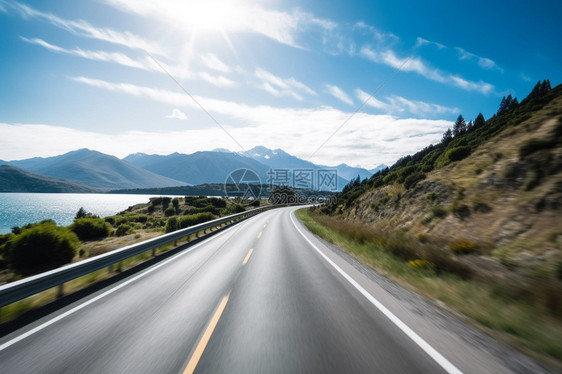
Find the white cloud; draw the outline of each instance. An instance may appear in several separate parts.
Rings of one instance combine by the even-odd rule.
[[[453,108],[421,101],[415,101],[409,100],[403,97],[394,95],[387,98],[390,102],[392,106],[403,108],[413,114],[420,115],[448,114],[457,114],[461,111],[458,108],[454,107]]]
[[[439,49],[444,49],[447,47],[446,46],[440,43],[427,40],[423,38],[419,37],[416,38],[416,43],[415,48],[427,45],[432,45],[438,48]]]
[[[97,51],[85,50],[78,48],[72,49],[68,49],[55,45],[49,43],[39,38],[29,38],[21,37],[22,40],[31,44],[36,44],[54,52],[67,54],[76,56],[91,60],[115,63],[125,66],[150,71],[161,71],[148,57],[140,60],[136,60],[131,58],[125,54],[118,52]]]
[[[328,84],[324,85],[326,86],[327,92],[341,101],[349,105],[353,105],[354,104],[352,99],[342,90],[337,86]]]
[[[391,113],[399,113],[406,112],[419,116],[424,116],[440,114],[455,114],[461,112],[457,107],[453,108],[421,101],[411,100],[395,95],[385,97],[386,102],[378,100],[360,89],[356,89],[355,92],[359,100],[366,103],[365,105],[373,107]]]
[[[394,110],[394,108],[390,105],[379,100],[373,96],[372,96],[366,92],[360,89],[356,89],[355,92],[356,95],[359,100],[366,105],[372,107],[385,111],[389,112]]]
[[[415,57],[407,58],[401,58],[396,55],[394,51],[388,49],[382,52],[377,52],[365,45],[361,50],[361,55],[376,63],[385,64],[394,68],[417,73],[428,79],[441,83],[450,84],[471,91],[478,91],[484,94],[491,92],[495,86],[482,81],[476,82],[466,80],[460,76],[445,72],[435,68],[430,67],[420,59]]]
[[[199,76],[206,81],[218,87],[231,87],[236,86],[236,82],[232,80],[220,75],[218,76],[214,76],[210,74],[205,72],[200,72]]]
[[[494,61],[488,58],[479,56],[473,53],[469,52],[462,48],[457,47],[455,48],[457,51],[459,60],[470,60],[475,59],[480,67],[484,69],[489,69],[487,70],[495,69],[503,72],[503,69],[497,65]]]
[[[54,26],[70,32],[76,35],[89,38],[100,40],[134,49],[145,51],[162,56],[167,55],[158,44],[150,42],[135,34],[128,32],[120,32],[112,29],[96,27],[83,20],[73,21],[64,19],[56,16],[50,13],[45,13],[28,6],[15,1],[3,0],[3,5],[7,8],[14,10],[24,18],[33,18],[48,22]]]
[[[165,116],[165,118],[172,119],[187,120],[187,117],[185,113],[178,109],[173,109],[171,114]]]
[[[202,54],[201,59],[204,65],[210,69],[218,71],[222,73],[228,73],[231,71],[230,67],[220,60],[215,54],[212,53]]]
[[[290,96],[299,101],[303,100],[303,96],[300,94],[316,95],[316,92],[301,82],[298,81],[292,77],[285,79],[277,76],[263,69],[258,68],[253,75],[261,81],[257,87],[276,96]]]

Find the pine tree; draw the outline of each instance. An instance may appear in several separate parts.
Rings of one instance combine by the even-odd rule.
[[[453,133],[454,137],[456,137],[465,133],[466,131],[466,123],[462,115],[459,115],[454,125],[453,129]]]
[[[453,139],[453,137],[451,129],[447,129],[447,130],[443,135],[443,137],[441,143],[445,145],[445,146],[450,143]]]
[[[499,109],[498,107],[497,115],[500,115],[505,112],[507,105],[507,101],[505,96],[504,96],[501,101],[500,104]]]
[[[479,113],[474,122],[474,128],[478,128],[484,125],[485,124],[485,120],[483,115],[481,114],[483,113]]]

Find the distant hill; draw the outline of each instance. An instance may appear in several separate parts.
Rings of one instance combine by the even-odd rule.
[[[361,180],[371,177],[373,173],[369,170],[362,168],[352,167],[344,163],[335,167],[338,171],[338,175],[348,180],[348,181],[355,178],[359,176]]]
[[[96,188],[103,189],[165,187],[185,185],[183,182],[156,174],[109,155],[86,149],[81,149],[58,156],[46,158],[33,158],[25,160],[5,162],[6,164],[46,176],[64,179]]]
[[[211,183],[224,183],[231,172],[240,169],[244,168],[252,170],[257,174],[264,184],[267,177],[266,173],[269,168],[265,165],[252,159],[233,152],[224,152],[204,151],[191,154],[174,153],[166,156],[159,155],[135,154],[127,156],[123,160],[134,165],[155,173],[182,181],[189,184],[195,185]]]
[[[52,193],[93,193],[100,192],[100,190],[77,183],[61,179],[49,177],[29,172],[13,166],[5,165],[0,165],[0,192],[29,192]]]
[[[368,171],[372,174],[376,174],[378,172],[383,170],[387,168],[388,166],[384,164],[381,164],[376,167]]]

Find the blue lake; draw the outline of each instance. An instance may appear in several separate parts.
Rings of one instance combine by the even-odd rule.
[[[71,224],[78,210],[81,206],[88,212],[103,217],[113,215],[126,209],[130,206],[140,203],[147,203],[151,195],[94,194],[31,193],[0,193],[0,234],[11,232],[11,228],[15,226],[22,226],[28,223],[38,222],[45,219],[53,219],[57,224],[65,226]]]

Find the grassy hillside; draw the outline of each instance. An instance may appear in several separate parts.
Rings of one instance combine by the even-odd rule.
[[[560,209],[562,205],[562,85],[552,89],[536,90],[520,104],[516,102],[489,120],[474,125],[462,133],[400,160],[392,166],[363,181],[356,180],[349,184],[338,197],[338,203],[309,212],[309,225],[329,239],[347,248],[359,258],[401,283],[433,299],[440,300],[469,318],[476,324],[495,333],[522,349],[552,358],[562,368],[562,299],[562,231]]]

